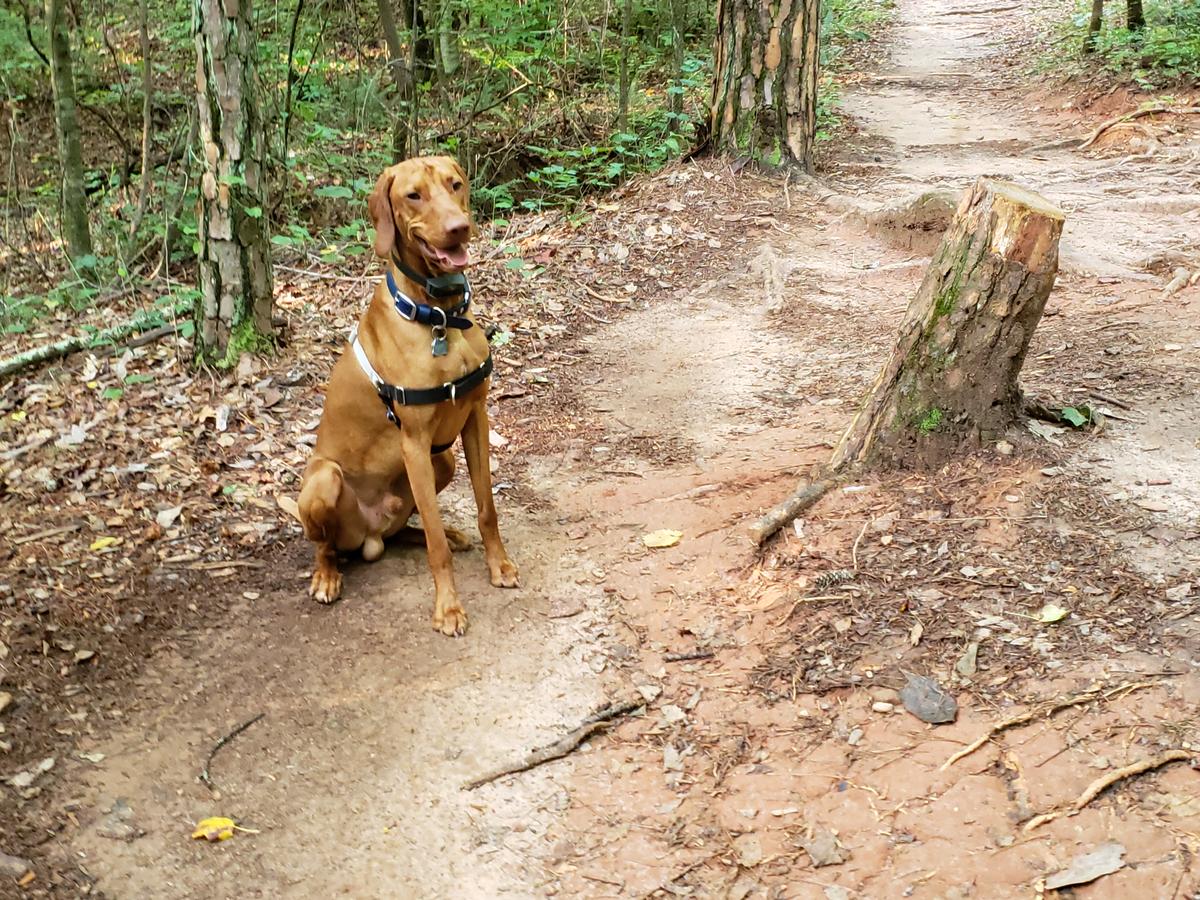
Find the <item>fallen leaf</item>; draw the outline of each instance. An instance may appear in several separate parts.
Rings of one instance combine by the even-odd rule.
[[[965,678],[971,678],[977,672],[977,658],[979,646],[979,642],[970,642],[955,665],[955,669],[958,674]]]
[[[1068,868],[1049,876],[1046,880],[1045,887],[1050,890],[1057,890],[1065,887],[1085,884],[1105,875],[1118,871],[1126,865],[1123,859],[1126,849],[1121,843],[1110,842],[1100,845],[1090,852],[1076,856]]]
[[[655,549],[668,548],[678,544],[683,535],[683,532],[670,529],[662,529],[645,534],[642,539],[645,546]]]
[[[219,842],[233,837],[237,826],[234,820],[224,817],[210,817],[199,821],[192,835],[192,839],[205,839],[211,842]]]
[[[924,629],[922,623],[918,622],[911,627],[909,634],[909,644],[914,647],[919,644],[923,636]]]
[[[814,868],[844,863],[847,857],[845,850],[840,845],[835,834],[828,828],[822,825],[817,825],[812,827],[810,835],[798,842],[800,846],[809,856]]]
[[[98,552],[119,543],[121,539],[113,536],[107,536],[96,539],[89,547],[89,551]]]
[[[182,511],[182,504],[159,511],[156,515],[155,522],[163,529],[168,529],[173,525],[180,515]]]
[[[1038,615],[1037,620],[1044,624],[1054,623],[1060,621],[1069,615],[1069,611],[1052,603],[1048,603],[1043,606]]]
[[[759,865],[763,860],[764,855],[760,840],[756,834],[750,833],[740,835],[733,840],[733,848],[739,865],[749,868]]]

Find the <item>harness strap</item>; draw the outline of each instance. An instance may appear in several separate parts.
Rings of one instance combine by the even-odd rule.
[[[373,367],[358,339],[357,325],[351,331],[349,338],[351,349],[361,369],[371,382],[387,410],[388,419],[400,428],[400,423],[393,410],[394,404],[405,405],[430,405],[455,400],[468,394],[484,382],[493,372],[493,361],[490,351],[484,361],[474,370],[454,381],[433,388],[404,388],[386,382]],[[434,453],[448,449],[452,444],[432,448]]]

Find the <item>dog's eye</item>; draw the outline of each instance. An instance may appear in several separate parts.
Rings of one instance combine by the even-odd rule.
[[[460,190],[463,186],[463,182],[459,181],[460,180],[455,180],[452,185],[452,190],[456,191]]]
[[[410,200],[417,201],[421,200],[421,194],[417,191],[413,191],[407,194],[407,198]]]

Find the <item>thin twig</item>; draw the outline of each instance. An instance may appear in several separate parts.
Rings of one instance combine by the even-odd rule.
[[[210,768],[217,753],[228,743],[265,716],[265,713],[260,713],[238,726],[232,731],[217,741],[208,756],[204,767],[198,778],[211,791],[216,791],[217,787],[210,774]]]
[[[795,492],[765,513],[752,524],[749,530],[750,536],[757,546],[762,544],[781,527],[787,522],[795,518],[798,514],[821,498],[834,484],[833,480],[826,479],[813,482],[804,482]]]
[[[709,659],[715,656],[714,652],[710,650],[688,651],[690,652],[671,653],[665,654],[663,658],[663,662],[678,662]]]
[[[1091,782],[1074,802],[1065,807],[1035,816],[1026,823],[1023,830],[1029,832],[1064,815],[1080,811],[1108,788],[1123,779],[1157,769],[1172,762],[1191,760],[1196,755],[1191,751],[1173,749],[1154,757],[1147,758],[1108,773]]]
[[[593,734],[610,726],[615,719],[644,706],[645,702],[639,699],[614,703],[585,720],[581,725],[551,744],[535,749],[522,759],[495,769],[462,785],[462,790],[473,790],[507,775],[526,771],[540,765],[566,756]]]
[[[853,571],[857,573],[859,571],[858,558],[857,554],[859,545],[871,521],[869,517],[864,523],[852,547],[852,557]]]

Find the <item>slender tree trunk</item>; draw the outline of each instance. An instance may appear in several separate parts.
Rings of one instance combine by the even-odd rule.
[[[393,162],[400,162],[409,155],[409,109],[414,93],[413,73],[406,62],[393,7],[393,0],[377,0],[382,29],[389,57],[388,66],[398,107],[393,111],[392,152]]]
[[[1132,31],[1139,31],[1145,29],[1145,21],[1142,0],[1127,0],[1127,30]]]
[[[129,237],[131,242],[135,239],[144,217],[148,201],[149,188],[152,182],[152,168],[150,158],[153,103],[153,72],[148,25],[147,4],[146,0],[139,0],[139,35],[142,58],[143,128],[142,132],[140,178],[137,207],[129,229]]]
[[[260,110],[255,64],[256,57],[251,0],[193,0],[193,23],[197,53],[196,81],[201,155],[204,163],[198,204],[200,297],[196,349],[198,358],[220,365],[233,365],[242,352],[270,349],[272,342],[272,277],[266,213],[266,141]]]
[[[628,115],[630,88],[629,62],[630,46],[629,34],[631,25],[632,11],[632,0],[623,0],[621,30],[621,45],[619,63],[619,89],[617,123],[618,130],[623,133],[628,131]]]
[[[1104,0],[1092,0],[1092,8],[1087,32],[1084,39],[1083,48],[1083,53],[1090,53],[1094,51],[1097,38],[1103,26],[1103,12]]]
[[[720,0],[718,7],[711,128],[716,152],[753,158],[775,165],[797,165],[805,171],[812,171],[819,68],[819,0]]]
[[[679,130],[683,112],[683,72],[684,56],[685,0],[668,0],[670,6],[673,82],[670,87],[670,110],[673,115],[672,130]]]
[[[437,31],[440,62],[440,72],[444,80],[448,79],[455,75],[461,66],[461,55],[454,21],[455,17],[453,0],[440,0],[438,8],[438,22]]]
[[[61,195],[63,234],[69,255],[74,261],[91,254],[92,250],[84,185],[84,175],[71,52],[65,17],[66,10],[62,0],[46,0],[46,15],[49,34],[51,79],[55,103],[55,119],[61,174]]]
[[[1031,339],[1055,280],[1064,214],[1040,196],[1010,183],[981,178],[964,196],[901,325],[898,340],[861,409],[834,452],[831,466],[836,469],[877,456],[896,461],[936,464],[967,441],[995,440],[1016,420],[1020,398],[1018,378]]]

